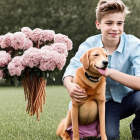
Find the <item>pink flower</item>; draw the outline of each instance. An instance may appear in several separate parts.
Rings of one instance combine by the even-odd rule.
[[[73,43],[72,42],[68,37],[68,36],[61,34],[55,34],[54,39],[54,43],[63,43],[67,46],[67,50],[71,50],[72,48]]]
[[[40,64],[39,68],[43,71],[48,71],[46,70],[53,71],[56,67],[56,65],[54,61],[42,61]]]
[[[20,32],[17,32],[13,34],[11,44],[12,46],[15,50],[20,49],[24,49],[26,41],[26,37],[24,33]]]
[[[4,74],[2,70],[0,70],[0,78],[3,78]]]
[[[40,51],[40,55],[41,55],[39,68],[43,71],[48,71],[46,70],[51,71],[52,71],[56,68],[59,68],[57,69],[61,70],[65,64],[66,60],[66,58],[64,54],[61,54],[56,51],[50,51],[46,49],[47,50],[43,49],[38,50]]]
[[[30,37],[32,41],[35,41],[33,42],[37,43],[41,40],[42,36],[42,34],[43,30],[39,28],[37,28],[33,30]]]
[[[40,54],[37,48],[34,48],[32,47],[30,48],[24,52],[23,56],[23,60],[22,63],[26,66],[31,67],[29,68],[37,67],[39,65],[40,59]]]
[[[55,39],[54,38],[55,32],[52,30],[43,30],[42,32],[42,36],[41,41],[45,41],[43,42],[47,41],[51,41]]]
[[[7,65],[11,60],[11,56],[8,52],[7,54],[6,51],[0,51],[0,67],[3,67]]]
[[[68,56],[67,47],[64,43],[55,43],[51,45],[51,50],[52,50],[59,52],[57,53],[64,54],[66,58]]]
[[[40,49],[43,50],[50,50],[51,51],[52,50],[51,46],[47,45],[44,46]]]
[[[4,37],[4,35],[1,35],[0,38],[0,46]]]
[[[24,27],[21,29],[21,33],[22,32],[27,36],[25,37],[30,38],[31,34],[32,34],[32,30],[28,27]]]
[[[56,51],[61,54],[64,54],[66,58],[68,56],[67,47],[64,43],[56,43],[52,44],[50,45],[52,46],[46,45],[41,48],[41,50],[45,50]]]
[[[23,69],[24,71],[25,67],[22,63],[22,56],[17,56],[15,57],[14,57],[10,63],[8,65],[8,70],[11,76],[18,75],[16,76],[20,76]]]
[[[31,47],[33,47],[33,42],[29,39],[27,37],[24,48],[26,50],[30,48]]]
[[[59,70],[63,70],[62,69],[64,66],[66,62],[66,58],[64,54],[61,54],[57,55],[57,54],[54,56],[57,63],[57,67]]]
[[[1,44],[1,48],[11,47],[11,43],[13,34],[11,33],[7,33],[3,38]]]
[[[40,48],[39,52],[40,50],[40,55],[41,55],[39,68],[43,71],[48,71],[46,70],[53,71],[56,67],[56,61],[55,56],[57,53],[60,54],[57,52],[56,51],[42,50]]]

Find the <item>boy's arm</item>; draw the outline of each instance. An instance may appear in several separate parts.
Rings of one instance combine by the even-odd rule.
[[[105,75],[103,76],[106,76],[107,78],[107,76],[123,85],[124,85],[135,90],[140,90],[140,77],[136,76],[129,75],[118,71],[113,69],[107,69]]]
[[[140,81],[140,40],[134,37],[133,37],[128,43],[133,46],[136,45],[136,48],[135,46],[133,50],[132,48],[129,58],[129,60],[132,64],[131,70],[133,74],[134,75],[130,75],[113,69],[107,69],[106,72],[105,76],[107,76],[123,85],[135,90],[140,90],[140,83],[139,85]]]

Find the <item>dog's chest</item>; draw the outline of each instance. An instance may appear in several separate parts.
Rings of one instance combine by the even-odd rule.
[[[92,88],[88,87],[89,88],[85,87],[83,88],[86,90],[86,94],[89,96],[95,96],[93,95],[97,94],[97,89],[96,88]]]

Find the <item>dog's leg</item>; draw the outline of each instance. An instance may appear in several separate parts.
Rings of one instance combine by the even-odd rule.
[[[79,140],[79,132],[78,119],[78,106],[76,106],[72,105],[71,114],[72,122],[73,136],[73,140]]]
[[[101,139],[103,140],[107,140],[105,129],[105,102],[103,101],[98,101],[99,109],[99,115],[100,129]]]
[[[72,124],[71,117],[71,109],[70,109],[67,114],[65,126],[65,130]]]

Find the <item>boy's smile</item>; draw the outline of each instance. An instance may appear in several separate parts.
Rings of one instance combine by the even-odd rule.
[[[111,13],[103,16],[102,20],[101,18],[101,22],[100,24],[97,20],[96,23],[97,30],[98,29],[100,29],[102,34],[102,40],[105,44],[106,41],[113,41],[117,42],[115,41],[119,42],[121,34],[123,33],[124,25],[124,18],[125,20],[123,13],[119,12],[120,13]]]

